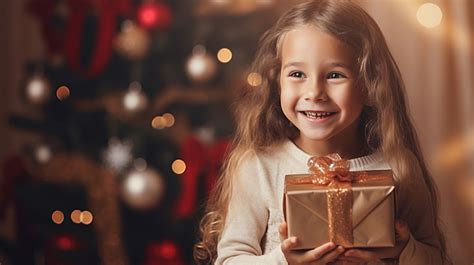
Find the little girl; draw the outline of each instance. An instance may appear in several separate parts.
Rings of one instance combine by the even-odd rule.
[[[239,101],[237,112],[237,130],[232,151],[213,195],[208,202],[207,212],[201,223],[202,240],[195,246],[195,259],[201,263],[232,264],[323,264],[342,261],[355,264],[398,260],[399,264],[441,264],[446,260],[444,239],[437,222],[437,199],[435,186],[425,165],[414,128],[410,120],[405,102],[404,85],[398,68],[376,23],[366,12],[350,1],[336,0],[318,0],[298,5],[284,14],[274,26],[263,35],[253,68],[263,78],[259,87],[246,88]],[[297,238],[287,238],[287,227],[283,220],[282,203],[285,175],[308,172],[306,162],[312,156],[327,155],[334,152],[350,162],[351,170],[393,169],[397,183],[397,242],[394,248],[364,249],[346,249],[331,242],[307,251],[290,250],[299,243]]]

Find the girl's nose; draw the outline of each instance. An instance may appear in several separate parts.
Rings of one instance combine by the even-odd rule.
[[[312,84],[308,84],[308,87],[306,88],[304,98],[305,96],[305,100],[318,101],[326,101],[328,100],[328,96],[324,88],[321,84],[317,84],[316,82]]]

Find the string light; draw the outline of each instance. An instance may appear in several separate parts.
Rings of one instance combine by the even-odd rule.
[[[66,98],[70,96],[70,89],[66,86],[62,85],[64,86],[60,86],[56,91],[56,94],[57,98],[61,101],[65,100]]]
[[[175,117],[170,113],[164,113],[166,114],[162,114],[164,115],[162,116],[165,123],[165,126],[168,127],[172,127],[174,125],[175,121]]]
[[[78,209],[74,210],[71,214],[71,216],[70,216],[73,223],[80,224],[81,222],[81,213],[83,213],[79,210]]]
[[[254,87],[259,86],[261,84],[262,80],[262,78],[260,74],[255,72],[253,72],[248,75],[247,80],[248,84]]]
[[[165,119],[161,116],[155,116],[152,120],[151,124],[154,129],[162,129],[166,127],[166,123]]]
[[[181,174],[185,172],[186,168],[186,165],[184,161],[180,159],[176,159],[172,164],[172,171],[177,174]]]
[[[59,224],[63,223],[64,219],[64,215],[61,210],[57,210],[53,212],[51,216],[53,222],[57,224]]]
[[[80,220],[83,224],[87,225],[91,224],[93,220],[93,216],[91,212],[89,211],[82,211],[80,215]]]
[[[425,3],[419,7],[416,15],[418,20],[420,24],[424,26],[424,27],[431,28],[438,26],[441,22],[443,14],[442,13],[441,9],[436,5],[432,3]]]
[[[167,127],[171,127],[174,125],[175,121],[175,117],[170,113],[166,113],[162,115],[164,116],[156,116],[152,119],[151,126],[155,129],[162,129]]]
[[[219,50],[217,54],[217,59],[222,63],[227,63],[231,61],[232,57],[232,51],[230,49],[226,48],[223,48]]]

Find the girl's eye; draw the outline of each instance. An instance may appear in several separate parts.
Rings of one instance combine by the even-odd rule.
[[[291,77],[299,78],[303,78],[305,77],[304,73],[297,71],[293,72],[292,72],[288,75]]]
[[[332,72],[328,74],[327,77],[329,79],[345,78],[347,77],[342,74],[337,72]]]

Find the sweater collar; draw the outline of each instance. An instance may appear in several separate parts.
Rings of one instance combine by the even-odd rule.
[[[378,150],[368,155],[348,160],[350,164],[351,171],[360,169],[365,168],[369,165],[375,163],[380,162],[382,159],[381,151]],[[288,140],[284,143],[284,147],[289,153],[297,158],[297,160],[306,162],[312,156],[299,148],[292,140]]]

